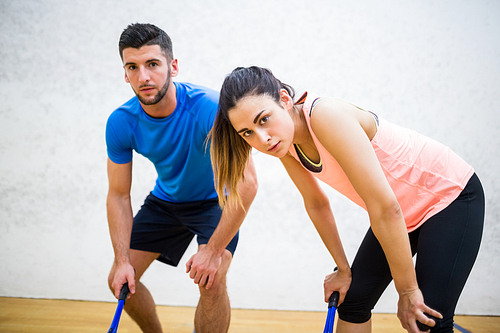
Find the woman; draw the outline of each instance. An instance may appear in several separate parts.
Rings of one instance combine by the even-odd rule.
[[[479,180],[470,166],[448,148],[426,137],[389,123],[373,113],[334,98],[320,98],[306,92],[294,103],[294,90],[274,77],[269,70],[257,67],[236,69],[226,77],[221,90],[218,113],[211,135],[212,143],[211,150],[218,194],[221,205],[239,202],[236,186],[241,178],[252,147],[262,152],[279,158],[303,197],[307,212],[338,267],[337,271],[327,276],[324,285],[326,302],[334,290],[340,291],[338,332],[371,332],[371,311],[392,278],[399,295],[398,316],[402,325],[409,333],[432,328],[430,332],[452,332],[454,311],[459,297],[476,258],[481,240],[484,217],[484,195]],[[346,258],[328,199],[317,183],[317,177],[368,211],[371,225],[350,267]],[[411,257],[417,251],[418,256],[415,268]],[[226,200],[225,189],[230,193]]]

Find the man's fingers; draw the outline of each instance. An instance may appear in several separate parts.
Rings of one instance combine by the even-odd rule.
[[[203,275],[203,271],[200,267],[192,266],[190,268],[190,273],[189,275],[191,279],[193,279],[196,284],[198,284]]]
[[[205,287],[207,290],[213,285],[215,277],[213,276],[216,274],[211,274],[208,276],[208,280],[207,283]]]
[[[203,286],[207,286],[206,285],[208,281],[208,279],[206,275],[203,275],[202,279],[200,281],[199,285]]]
[[[128,284],[129,290],[129,298],[131,294],[135,294],[136,288],[135,282],[135,278],[131,278],[133,279],[129,280]]]
[[[114,285],[114,294],[117,299],[119,299],[121,291],[125,283],[125,282],[123,283],[119,283]],[[131,294],[135,293],[135,283],[133,282],[129,282],[129,291]]]
[[[203,276],[204,276],[203,272],[199,270],[194,270],[194,268],[191,272],[191,274],[193,274],[192,278],[195,284],[202,284],[203,286]]]
[[[197,274],[195,278],[194,279],[194,283],[196,284],[200,284],[202,281],[202,276],[201,274]]]
[[[192,278],[194,283],[197,284],[202,287],[205,286],[206,289],[209,289],[213,284],[214,278],[210,275],[206,273],[196,272],[196,273]],[[193,274],[193,271],[190,273]]]

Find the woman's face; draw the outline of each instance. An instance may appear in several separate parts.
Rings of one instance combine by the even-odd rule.
[[[261,152],[280,158],[285,156],[293,142],[294,132],[294,125],[291,116],[286,108],[293,106],[293,101],[287,93],[281,93],[282,98],[279,104],[273,99],[267,95],[248,96],[240,100],[234,108],[229,111],[228,116],[231,123],[234,128],[243,139],[254,148]]]

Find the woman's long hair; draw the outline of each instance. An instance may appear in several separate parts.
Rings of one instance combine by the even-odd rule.
[[[238,134],[231,124],[228,115],[229,111],[234,108],[241,99],[249,96],[266,95],[272,98],[278,103],[280,102],[280,90],[285,89],[293,99],[294,91],[291,86],[284,84],[275,77],[269,69],[253,66],[251,67],[239,67],[234,70],[225,78],[220,92],[219,107],[213,127],[209,135],[211,142],[211,157],[214,174],[215,186],[221,207],[237,203],[242,204],[237,189],[238,183],[244,179],[244,173],[252,147]]]

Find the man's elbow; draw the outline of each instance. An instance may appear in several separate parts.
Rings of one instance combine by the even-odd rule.
[[[109,209],[109,206],[115,205],[120,202],[130,202],[131,198],[130,193],[123,192],[117,191],[110,189],[108,192],[106,200],[106,204]]]

